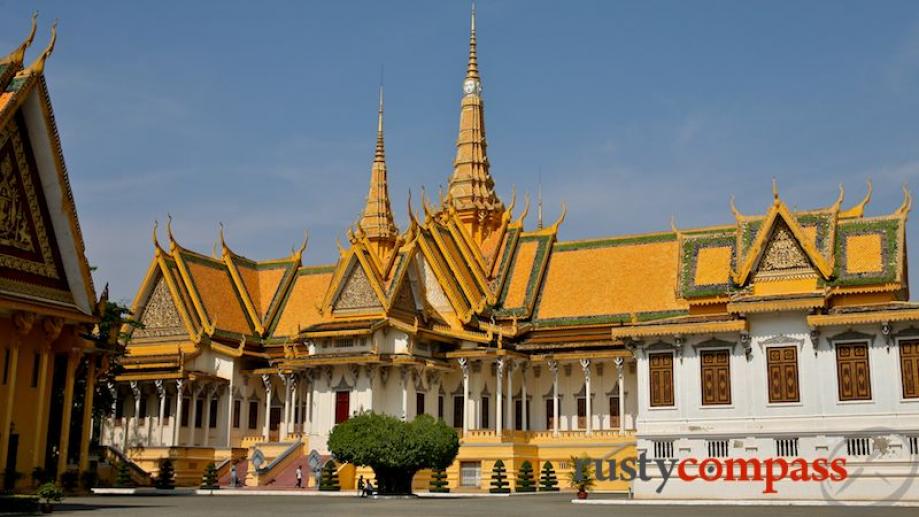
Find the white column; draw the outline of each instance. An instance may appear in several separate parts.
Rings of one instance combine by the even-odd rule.
[[[624,404],[625,406],[624,393],[623,370],[624,362],[623,358],[617,357],[615,360],[617,371],[617,384],[619,400],[618,408],[619,416],[619,432],[624,433]]]
[[[558,362],[554,360],[549,360],[548,366],[553,376],[553,434],[558,437],[559,431],[559,409],[558,386]]]
[[[300,422],[302,422],[302,412],[298,410],[298,398],[297,396],[299,385],[297,378],[293,377],[292,381],[291,400],[291,414],[290,433],[298,433],[298,412]]]
[[[526,375],[528,367],[527,363],[521,363],[521,377],[522,399],[521,403],[522,407],[521,415],[522,423],[521,427],[524,432],[528,431],[527,399],[527,388]]]
[[[291,377],[288,373],[282,376],[285,396],[284,399],[284,411],[282,421],[280,426],[279,435],[279,440],[286,440],[289,432],[291,405],[290,406],[291,398]]]
[[[305,420],[304,432],[310,432],[312,427],[312,405],[314,396],[313,392],[314,384],[312,377],[311,372],[307,371],[306,383],[308,382],[306,389]]]
[[[403,421],[407,421],[408,405],[408,392],[407,387],[408,381],[409,371],[407,367],[402,367],[400,370],[402,396],[401,417]]]
[[[503,421],[502,416],[504,411],[503,404],[503,376],[506,359],[501,357],[496,360],[496,393],[495,416],[495,428],[496,434],[501,435],[503,428]]]
[[[136,381],[131,381],[130,386],[134,396],[134,413],[133,418],[135,433],[139,426],[140,403],[142,394],[138,384]],[[127,451],[128,443],[127,433],[130,429],[130,419],[126,428],[125,452]]]
[[[514,401],[512,385],[512,377],[517,364],[512,360],[508,359],[507,384],[507,393],[506,416],[505,421],[507,429],[512,430],[514,429],[514,407],[513,403]]]
[[[208,386],[205,392],[205,397],[203,407],[204,411],[203,430],[204,437],[203,440],[203,446],[206,447],[209,445],[209,433],[211,418],[210,403],[214,393],[213,386]]]
[[[263,374],[262,377],[265,393],[265,404],[263,432],[263,438],[266,442],[270,440],[270,418],[271,396],[271,379],[269,374]]]
[[[162,380],[157,380],[154,382],[159,399],[159,404],[158,425],[159,431],[158,442],[161,447],[165,445],[164,439],[165,425],[164,426],[165,409],[166,389]]]
[[[173,427],[173,435],[172,446],[180,446],[182,419],[182,412],[184,400],[183,388],[186,381],[182,379],[178,379],[176,382],[176,408],[175,419]]]
[[[226,433],[225,448],[232,448],[232,441],[234,409],[234,386],[235,370],[231,375],[226,393],[227,395],[227,408]],[[241,426],[242,424],[242,420],[241,415],[238,415]],[[241,414],[242,407],[241,406],[240,412]]]
[[[464,358],[460,358],[458,361],[462,371],[463,379],[463,436],[466,435],[469,429],[469,406],[468,402],[469,394],[469,366],[468,359]]]
[[[592,434],[592,411],[591,374],[590,367],[591,363],[590,359],[580,359],[579,361],[583,371],[585,380],[586,412],[586,434],[588,435]]]
[[[197,413],[197,400],[203,386],[194,385],[191,390],[191,396],[190,400],[191,408],[191,414],[189,422],[189,433],[188,446],[193,447],[197,445],[196,441],[197,427],[196,429]]]
[[[115,436],[117,404],[117,389],[114,382],[108,382],[107,387],[112,397],[111,418],[110,439],[109,441],[111,446],[117,449],[118,448],[115,442]]]

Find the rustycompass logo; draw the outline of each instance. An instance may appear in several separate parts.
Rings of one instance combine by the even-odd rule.
[[[660,480],[655,492],[662,493],[669,481],[675,476],[685,482],[736,482],[761,483],[763,494],[777,494],[776,483],[783,480],[798,482],[841,482],[849,477],[845,458],[818,458],[810,460],[802,458],[717,458],[649,459],[644,452],[636,456],[619,459],[601,459],[581,458],[575,460],[574,477],[576,481],[582,480],[586,472],[593,471],[598,481],[613,480],[631,481],[638,479],[646,482]]]

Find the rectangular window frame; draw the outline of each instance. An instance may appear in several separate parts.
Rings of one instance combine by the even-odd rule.
[[[901,395],[904,400],[914,401],[919,399],[919,337],[911,337],[898,340],[898,347],[901,389]],[[912,391],[908,390],[907,380],[912,380]],[[904,345],[909,349],[908,355],[904,357]]]
[[[842,402],[870,402],[872,398],[870,350],[871,346],[868,340],[834,341],[836,368],[837,392],[837,401]],[[857,370],[860,364],[864,368],[867,384],[863,389],[859,389],[859,385],[851,376],[858,375]],[[850,374],[851,385],[845,386],[843,382],[845,377],[843,370],[848,367],[855,368],[855,372]],[[864,357],[845,356],[851,352],[856,352],[857,349],[864,349]]]
[[[699,351],[700,377],[700,387],[701,405],[705,407],[717,407],[732,406],[732,392],[731,363],[732,354],[730,348],[712,348]],[[713,375],[717,385],[719,376],[723,374],[727,380],[727,386],[726,393],[720,393],[716,384],[714,393],[711,393],[707,388],[706,376],[709,374]],[[723,356],[727,359],[725,364],[706,364],[706,358],[714,356]]]
[[[250,430],[254,430],[258,429],[259,401],[255,400],[250,400],[247,413],[247,428]]]
[[[784,345],[770,346],[765,348],[767,391],[767,395],[769,404],[783,405],[784,404],[800,404],[801,400],[799,359],[798,346],[793,344]],[[790,391],[787,385],[783,382],[780,387],[781,397],[774,397],[772,372],[773,366],[778,367],[782,379],[787,379],[785,373],[788,367],[793,365],[795,382],[794,389],[794,397],[789,396]],[[793,364],[791,360],[781,359],[774,363],[771,359],[771,351],[777,351],[788,350],[793,351],[794,355]]]
[[[649,406],[653,408],[675,408],[674,383],[675,376],[674,371],[674,353],[671,351],[663,352],[648,352],[648,367],[649,377],[648,381],[649,395]],[[654,363],[656,359],[666,357],[669,362],[669,367]],[[655,392],[657,392],[662,396],[656,399]],[[659,385],[664,382],[662,386]]]

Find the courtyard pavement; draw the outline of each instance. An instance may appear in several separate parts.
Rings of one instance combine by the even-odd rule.
[[[54,515],[157,517],[168,516],[181,517],[214,516],[278,517],[285,516],[408,516],[415,515],[427,517],[472,516],[542,516],[565,517],[573,515],[598,516],[610,516],[673,517],[676,513],[682,517],[707,517],[734,516],[742,512],[745,517],[774,517],[778,515],[795,517],[846,516],[916,516],[917,508],[863,507],[714,507],[614,506],[577,505],[570,503],[573,494],[562,493],[513,496],[500,498],[478,497],[439,499],[410,499],[376,500],[343,497],[261,496],[136,496],[69,498],[55,509]]]

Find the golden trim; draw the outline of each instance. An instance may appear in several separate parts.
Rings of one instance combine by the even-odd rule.
[[[710,334],[743,332],[749,329],[747,320],[730,320],[732,321],[664,324],[654,325],[640,325],[624,327],[618,327],[611,329],[611,335],[613,339],[622,338],[656,337],[656,336]]]

